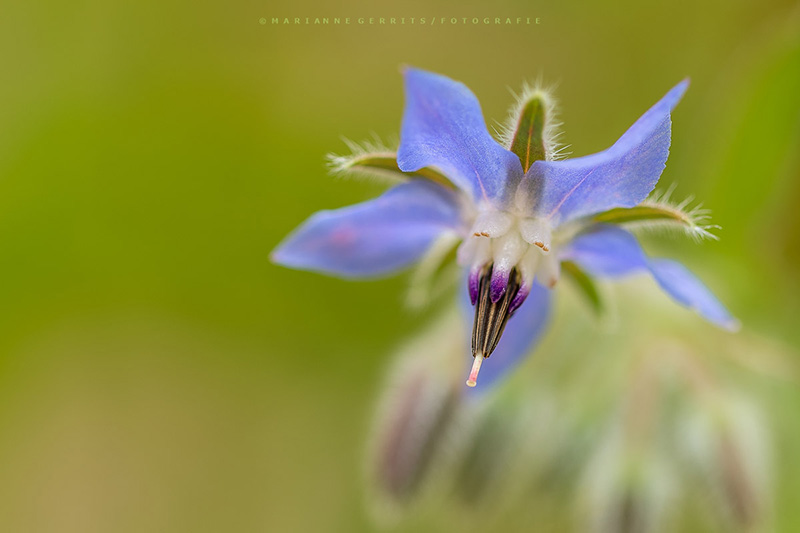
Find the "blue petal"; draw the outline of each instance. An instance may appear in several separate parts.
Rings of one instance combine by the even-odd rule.
[[[561,255],[561,259],[572,260],[579,264],[592,275],[600,277],[619,278],[648,268],[648,260],[635,237],[630,233],[618,227],[609,225],[595,225],[592,230],[579,234],[567,247]]]
[[[663,290],[678,302],[697,311],[700,315],[728,330],[735,331],[739,329],[740,325],[739,321],[733,317],[706,286],[685,267],[678,262],[666,259],[651,259],[649,263],[650,271]]]
[[[504,378],[523,361],[525,357],[531,353],[544,330],[549,318],[551,306],[551,291],[538,283],[533,283],[531,291],[519,309],[510,317],[503,334],[494,352],[482,364],[476,387],[472,390],[476,393],[484,392]],[[463,296],[462,307],[468,326],[468,331],[471,331],[474,317],[474,308],[471,304],[468,296]],[[472,354],[466,354],[465,359],[465,377],[467,376],[473,362]]]
[[[461,189],[471,194],[476,201],[486,199],[500,204],[504,202],[522,178],[522,167],[518,157],[498,144],[487,131],[478,100],[466,86],[443,76],[408,67],[404,72],[406,100],[397,159],[399,168],[407,172],[415,171],[427,166],[434,166],[440,169]]]
[[[600,277],[618,278],[640,271],[649,271],[664,291],[679,303],[696,311],[707,320],[725,329],[734,330],[738,329],[738,322],[702,282],[681,264],[671,260],[650,258],[645,255],[635,237],[623,229],[613,226],[597,225],[594,230],[582,234],[575,238],[561,256],[561,258],[575,261],[591,274]]]
[[[393,188],[374,200],[331,211],[321,211],[314,214],[282,242],[270,257],[274,262],[293,268],[315,271],[348,278],[380,276],[394,272],[411,264],[421,257],[436,238],[444,232],[459,229],[461,222],[459,209],[454,194],[441,186],[422,180],[413,180]]]
[[[671,90],[631,126],[613,146],[603,152],[583,157],[561,161],[537,161],[531,166],[521,184],[520,197],[530,203],[530,207],[536,215],[552,219],[556,225],[576,218],[600,212],[617,207],[632,207],[640,203],[654,188],[664,169],[669,152],[671,123],[670,112],[677,104],[688,87],[688,80],[684,80]]]

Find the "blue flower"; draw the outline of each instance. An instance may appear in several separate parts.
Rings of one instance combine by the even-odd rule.
[[[688,81],[680,82],[642,116],[607,150],[588,156],[556,161],[557,157],[553,100],[546,91],[527,88],[519,98],[499,143],[487,130],[478,101],[467,87],[444,76],[408,67],[404,72],[406,101],[398,152],[362,150],[350,158],[334,160],[339,171],[376,171],[402,176],[405,180],[374,200],[337,210],[317,212],[296,230],[273,252],[272,260],[286,266],[350,278],[375,277],[393,273],[419,261],[439,240],[459,241],[458,263],[465,271],[472,326],[472,368],[467,384],[473,386],[484,358],[494,355],[482,374],[482,383],[496,381],[529,352],[545,327],[551,305],[551,293],[563,270],[574,275],[592,296],[592,278],[616,278],[639,272],[649,272],[668,295],[723,328],[735,329],[738,323],[708,289],[682,265],[670,260],[649,258],[626,227],[646,222],[680,226],[694,235],[709,235],[698,211],[690,212],[659,199],[648,199],[665,167],[670,145],[671,112],[688,87]]]

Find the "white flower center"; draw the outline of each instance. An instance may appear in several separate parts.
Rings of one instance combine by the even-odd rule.
[[[517,269],[521,277],[521,287],[520,291],[522,299],[526,296],[535,277],[543,286],[552,287],[559,279],[559,265],[556,255],[552,249],[552,227],[547,219],[522,217],[515,214],[494,209],[483,209],[476,217],[469,235],[460,246],[458,252],[458,263],[470,270],[470,291],[474,301],[474,280],[481,276],[487,268],[492,268],[492,299],[495,300],[501,297],[513,269]]]

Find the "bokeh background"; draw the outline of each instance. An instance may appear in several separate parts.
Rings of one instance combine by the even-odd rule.
[[[0,529],[15,532],[241,531],[372,531],[362,474],[370,418],[392,350],[436,314],[436,308],[411,313],[402,304],[407,278],[353,284],[271,266],[268,253],[288,231],[317,209],[342,206],[375,195],[380,185],[327,177],[323,155],[347,150],[342,140],[397,135],[402,110],[401,63],[434,70],[465,82],[480,98],[487,121],[503,120],[514,90],[525,80],[557,81],[565,138],[575,156],[604,149],[675,82],[690,75],[692,87],[674,114],[672,153],[661,184],[677,183],[676,196],[697,195],[722,227],[719,243],[654,238],[649,249],[679,255],[717,292],[744,324],[742,334],[763,337],[789,358],[788,371],[757,391],[768,407],[774,445],[774,529],[787,532],[800,530],[799,393],[792,370],[798,344],[800,236],[800,5],[793,1],[555,2],[494,1],[373,3],[360,1],[106,2],[5,2],[0,28],[0,420]],[[540,17],[540,25],[346,26],[272,25],[271,17]],[[557,333],[576,314],[563,304]]]

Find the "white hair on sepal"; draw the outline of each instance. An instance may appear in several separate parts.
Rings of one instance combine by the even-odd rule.
[[[712,231],[722,229],[719,225],[707,223],[710,221],[711,210],[703,207],[702,202],[690,208],[695,196],[691,195],[679,202],[672,201],[671,197],[676,187],[675,182],[663,191],[657,190],[641,203],[639,207],[658,209],[664,215],[663,218],[635,221],[628,224],[632,227],[669,232],[673,230],[680,230],[697,242],[707,239],[712,240],[720,240]]]
[[[554,93],[557,87],[556,83],[545,86],[540,76],[534,83],[524,82],[520,93],[516,93],[513,89],[508,88],[514,98],[514,102],[510,108],[506,120],[498,125],[495,129],[497,139],[505,148],[510,149],[518,124],[520,115],[527,103],[536,98],[541,99],[544,104],[545,112],[545,124],[542,134],[545,153],[545,159],[549,161],[562,159],[570,153],[564,151],[569,147],[559,142],[563,134],[560,129],[563,123],[557,119],[559,108]]]
[[[371,138],[358,142],[342,137],[344,143],[350,151],[350,155],[341,155],[333,153],[326,154],[326,165],[331,175],[338,177],[349,177],[373,180],[384,183],[393,184],[404,182],[407,178],[396,166],[396,147],[400,141],[391,137],[389,142],[384,142],[377,134],[372,133]]]

